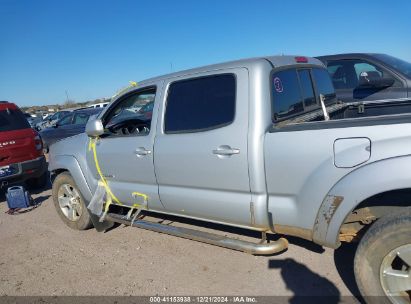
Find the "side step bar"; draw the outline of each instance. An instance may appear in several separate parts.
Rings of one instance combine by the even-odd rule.
[[[281,238],[276,241],[268,243],[254,243],[246,241],[234,239],[210,233],[182,227],[175,227],[158,223],[137,219],[132,224],[130,220],[126,219],[124,216],[112,213],[108,213],[105,218],[106,220],[144,229],[188,239],[210,244],[235,250],[242,251],[246,253],[258,255],[269,255],[283,251],[288,248],[288,242],[285,238]]]

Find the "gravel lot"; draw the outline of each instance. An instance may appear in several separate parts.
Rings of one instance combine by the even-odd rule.
[[[75,231],[65,226],[56,213],[51,197],[51,191],[49,188],[32,196],[42,204],[29,212],[16,215],[8,215],[4,195],[0,195],[0,295],[147,295],[252,295],[256,296],[273,295],[295,296],[306,295],[331,295],[348,296],[357,293],[352,270],[353,246],[343,247],[335,252],[296,238],[289,238],[290,246],[286,252],[275,256],[254,256],[189,240],[130,227],[118,226],[105,233],[98,233],[93,229],[85,231]],[[187,225],[177,223],[172,225]]]

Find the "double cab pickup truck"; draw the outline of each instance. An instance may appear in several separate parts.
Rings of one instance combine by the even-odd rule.
[[[146,80],[115,97],[97,118],[89,121],[85,133],[58,142],[50,146],[49,165],[53,180],[53,199],[58,214],[69,227],[81,230],[93,226],[102,231],[115,222],[200,241],[253,254],[274,254],[287,249],[286,235],[299,237],[327,247],[338,248],[342,242],[359,241],[353,265],[359,289],[369,302],[380,301],[399,303],[410,303],[411,275],[411,113],[381,114],[394,105],[390,101],[371,104],[338,101],[328,71],[320,60],[299,56],[276,56],[236,61],[193,69]],[[143,213],[170,215],[243,228],[261,232],[262,241],[256,243],[189,228],[166,225],[140,218]],[[155,101],[149,119],[131,115],[129,110],[143,100]],[[105,192],[104,208],[97,212],[91,212],[89,203]]]

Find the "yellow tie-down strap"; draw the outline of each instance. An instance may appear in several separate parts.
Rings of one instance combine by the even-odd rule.
[[[133,87],[137,87],[138,85],[139,84],[135,81],[129,81],[129,85],[124,88],[120,89],[116,94],[112,96],[112,98],[116,98],[118,96],[122,94],[128,90]]]
[[[97,156],[96,148],[96,144],[99,139],[98,137],[94,138],[90,138],[89,145],[89,151],[92,150],[95,164],[98,173],[100,177],[100,181],[99,181],[105,189],[107,194],[107,199],[105,207],[104,213],[107,213],[110,205],[111,205],[113,201],[118,205],[123,205],[120,201],[114,194],[111,190],[106,179],[102,173],[100,165]],[[145,194],[138,192],[133,192],[131,196],[136,197],[140,196],[144,199],[144,203],[145,205],[134,203],[131,208],[146,209],[147,209],[148,196]]]

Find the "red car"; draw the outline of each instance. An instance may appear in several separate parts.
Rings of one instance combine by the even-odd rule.
[[[37,131],[33,130],[22,112],[15,104],[3,101],[0,101],[0,189],[5,189],[9,185],[17,183],[26,182],[33,187],[43,187],[47,181],[47,165],[43,151],[42,141]]]

